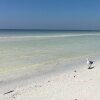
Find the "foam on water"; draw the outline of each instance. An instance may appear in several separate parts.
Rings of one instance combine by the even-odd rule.
[[[56,35],[35,35],[34,37],[34,33],[33,35],[19,36],[0,36],[0,39],[9,39],[7,38],[11,39],[16,38],[14,39],[22,38],[20,39],[27,38],[55,38],[64,37],[68,37],[81,36],[96,36],[100,35],[100,34],[62,34],[58,35],[60,34]]]

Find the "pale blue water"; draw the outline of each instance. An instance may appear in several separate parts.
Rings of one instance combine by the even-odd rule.
[[[98,31],[31,31],[26,30],[28,31],[22,30],[23,31],[12,30],[14,31],[2,30],[4,31],[0,31],[0,74],[10,73],[13,72],[26,70],[30,69],[34,70],[44,67],[46,68],[54,65],[60,62],[66,62],[66,65],[70,61],[74,62],[75,59],[77,59],[94,56],[98,54],[100,54],[100,32]]]

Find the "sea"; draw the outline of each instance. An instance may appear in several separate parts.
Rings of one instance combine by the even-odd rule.
[[[25,72],[29,74],[27,75],[33,75],[35,73],[43,74],[63,69],[63,70],[67,70],[74,67],[70,67],[73,65],[77,66],[78,63],[82,63],[85,64],[87,58],[95,60],[95,57],[100,56],[100,31],[75,31],[57,30],[0,30],[0,79],[2,80],[6,74],[8,77],[10,74],[14,74],[18,75],[18,73],[24,73],[23,76],[25,75]]]

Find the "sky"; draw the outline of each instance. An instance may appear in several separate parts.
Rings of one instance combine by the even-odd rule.
[[[0,0],[0,29],[56,29],[73,30],[100,30],[100,0]]]

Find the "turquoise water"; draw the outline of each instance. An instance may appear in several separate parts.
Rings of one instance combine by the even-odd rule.
[[[47,67],[49,67],[57,63],[65,61],[66,63],[67,64],[70,60],[73,61],[76,59],[88,57],[93,56],[100,53],[100,32],[98,31],[16,31],[12,30],[14,31],[0,31],[0,74],[2,74],[14,72],[18,71],[31,69],[34,70],[38,68]]]

